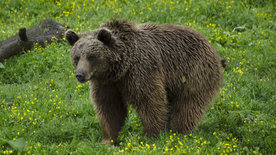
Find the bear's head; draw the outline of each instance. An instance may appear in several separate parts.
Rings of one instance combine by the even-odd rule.
[[[82,34],[78,34],[71,30],[66,31],[65,36],[66,39],[72,47],[71,50],[71,59],[72,63],[76,70],[76,77],[78,81],[82,83],[91,80],[100,80],[104,81],[117,80],[126,72],[127,68],[124,61],[125,55],[125,48],[124,44],[111,33],[111,31],[105,28],[101,28],[87,33]]]

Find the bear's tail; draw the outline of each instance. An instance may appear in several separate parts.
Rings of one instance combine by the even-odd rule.
[[[226,59],[221,59],[221,63],[224,69],[227,65],[226,64]]]

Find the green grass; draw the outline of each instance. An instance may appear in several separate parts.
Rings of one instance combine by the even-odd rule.
[[[90,31],[98,27],[101,23],[114,18],[128,19],[137,23],[152,22],[158,24],[178,24],[191,27],[204,34],[222,57],[227,58],[227,67],[224,71],[224,83],[216,100],[208,110],[198,129],[188,134],[162,133],[158,139],[151,139],[144,136],[141,123],[135,111],[131,107],[126,124],[119,137],[120,143],[117,147],[99,144],[102,138],[102,132],[93,107],[89,99],[89,89],[88,84],[79,84],[74,77],[74,70],[70,61],[70,46],[65,42],[52,44],[44,49],[38,47],[22,55],[13,57],[0,63],[0,154],[11,154],[19,152],[23,154],[79,154],[108,153],[158,154],[162,153],[171,154],[187,153],[192,154],[227,154],[231,153],[242,154],[276,154],[276,47],[276,8],[274,0],[215,0],[186,0],[173,1],[163,0],[117,0],[113,1],[87,0],[66,1],[27,0],[23,3],[19,0],[8,0],[0,2],[0,41],[12,36],[22,27],[29,28],[44,19],[49,18],[61,23],[65,23],[78,32]],[[71,94],[71,103],[67,98]],[[19,147],[25,144],[24,150]]]

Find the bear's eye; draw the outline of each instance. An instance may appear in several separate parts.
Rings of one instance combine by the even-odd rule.
[[[96,58],[96,56],[92,55],[91,54],[88,58],[89,61],[94,61]]]
[[[78,57],[78,56],[74,58],[74,63],[77,64],[78,64],[80,57]]]

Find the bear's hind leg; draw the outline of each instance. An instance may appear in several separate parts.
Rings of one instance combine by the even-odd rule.
[[[165,130],[166,128],[167,123],[168,119],[168,114],[167,99],[165,90],[160,79],[156,78],[157,79],[152,79],[147,81],[143,87],[143,91],[139,90],[132,92],[135,92],[132,103],[133,106],[136,110],[141,119],[144,128],[144,132],[147,136],[154,137],[159,136],[160,132]],[[136,88],[138,87],[133,87]]]
[[[149,136],[150,137],[154,137],[159,136],[160,132],[165,131],[167,123],[167,115],[168,111],[165,104],[160,104],[155,106],[151,105],[153,103],[148,103],[150,104],[149,105],[145,105],[148,104],[147,102],[143,102],[146,103],[138,108],[136,107],[137,112],[141,119],[143,126],[145,135]]]
[[[175,99],[173,103],[170,103],[171,106],[169,127],[173,132],[186,133],[196,128],[198,125],[204,113],[204,111],[208,103],[202,99],[199,95],[192,95],[186,96],[182,95]]]

